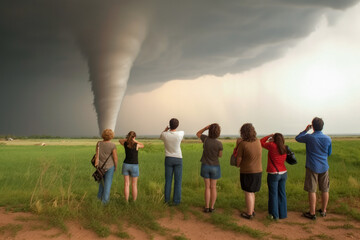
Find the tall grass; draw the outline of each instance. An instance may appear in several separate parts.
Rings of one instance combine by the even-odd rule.
[[[163,202],[164,174],[164,151],[163,144],[157,140],[146,140],[144,149],[140,150],[139,154],[140,176],[138,182],[138,199],[136,203],[125,204],[123,193],[123,178],[121,174],[121,164],[124,157],[123,147],[118,146],[119,166],[114,176],[109,205],[103,206],[96,198],[98,186],[91,176],[94,170],[90,164],[90,159],[94,151],[94,146],[19,146],[0,145],[0,206],[12,207],[35,212],[47,219],[49,223],[67,231],[64,221],[68,219],[75,219],[79,221],[87,228],[93,229],[99,236],[107,236],[111,234],[110,225],[117,225],[119,230],[118,235],[126,236],[122,229],[122,224],[126,222],[142,229],[150,235],[154,232],[164,234],[168,231],[157,223],[156,219],[165,215],[168,208]],[[360,192],[360,140],[344,141],[334,140],[333,145],[333,155],[329,158],[331,182],[329,211],[343,212],[356,219],[360,220],[359,206]],[[202,152],[201,142],[187,141],[182,144],[183,164],[182,207],[177,209],[185,212],[192,207],[202,207],[204,203],[203,197],[204,185],[203,180],[200,175],[200,160]],[[221,162],[222,177],[218,182],[218,198],[216,207],[224,210],[224,214],[245,208],[244,196],[240,189],[239,176],[239,169],[229,165],[230,155],[234,146],[234,142],[227,140],[223,142],[224,152]],[[302,211],[307,209],[307,195],[302,188],[305,174],[305,145],[294,142],[289,142],[290,147],[295,153],[298,161],[298,165],[288,166],[288,177],[286,189],[287,193],[289,210]],[[268,194],[266,180],[267,151],[263,150],[263,171],[262,186],[260,192],[256,194],[256,211],[267,211]],[[211,221],[220,227],[218,219],[232,219],[228,216],[218,213]],[[234,225],[234,231],[240,230]],[[251,232],[251,236],[259,236]]]

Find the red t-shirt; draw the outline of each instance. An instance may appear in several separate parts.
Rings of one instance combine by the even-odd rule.
[[[285,162],[287,154],[280,155],[276,144],[273,142],[266,142],[270,136],[266,136],[260,140],[262,147],[268,150],[268,157],[267,172],[272,173],[288,171],[287,170],[285,166]],[[274,164],[275,164],[278,170],[278,172],[274,166]],[[270,159],[271,156],[271,161]]]

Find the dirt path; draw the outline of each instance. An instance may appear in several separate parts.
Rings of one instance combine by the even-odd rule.
[[[349,219],[345,216],[330,214],[324,218],[319,218],[315,221],[310,220],[303,218],[299,212],[289,212],[287,219],[277,221],[277,222],[266,220],[266,213],[257,213],[256,218],[252,220],[242,219],[237,212],[234,212],[234,217],[239,226],[248,226],[249,228],[259,230],[268,234],[262,239],[356,239],[360,239],[360,222]],[[74,222],[68,222],[67,226],[69,230],[67,234],[58,229],[49,227],[47,224],[39,220],[37,216],[30,213],[8,212],[3,208],[0,208],[0,239],[13,239],[17,240],[28,239],[36,239],[40,240],[47,239],[104,239],[97,236],[93,231],[85,229],[78,223]],[[174,236],[178,236],[178,239],[224,239],[228,240],[235,239],[255,239],[248,235],[231,231],[225,231],[209,223],[199,220],[190,213],[185,219],[182,213],[176,212],[158,220],[160,224],[170,230],[165,236],[153,234],[150,238],[148,234],[130,226],[124,226],[124,230],[130,235],[132,239],[153,239],[157,240],[174,239]],[[118,236],[110,235],[106,240],[120,239]],[[115,227],[111,227],[112,232],[115,232]]]

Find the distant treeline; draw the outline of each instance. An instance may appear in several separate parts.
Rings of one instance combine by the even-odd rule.
[[[14,135],[0,135],[0,139],[7,139],[5,140],[14,139],[99,139],[102,137],[98,136],[88,136],[62,137],[60,136],[42,135],[18,136]],[[343,137],[347,138],[358,137],[360,136],[360,134],[328,134],[332,137],[336,138]],[[159,135],[141,135],[137,137],[140,139],[159,139]],[[221,138],[219,139],[234,139],[239,138],[239,135],[223,135],[219,137]],[[185,139],[197,139],[196,135],[185,135]],[[287,139],[293,138],[296,136],[294,135],[285,135],[283,136]],[[126,136],[115,136],[115,139],[123,138]],[[259,135],[256,137],[261,138],[266,135]]]
[[[43,135],[35,135],[25,136],[7,135],[0,135],[0,139],[96,139],[101,138],[97,136],[89,137],[63,137],[59,136]]]

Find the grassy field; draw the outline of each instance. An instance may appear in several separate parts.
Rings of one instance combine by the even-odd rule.
[[[200,176],[200,159],[202,152],[202,146],[199,140],[187,140],[182,143],[183,164],[182,204],[174,208],[163,205],[164,169],[164,150],[162,142],[158,140],[143,140],[146,147],[139,152],[140,175],[138,185],[139,193],[137,203],[126,204],[123,195],[123,178],[119,169],[115,173],[112,187],[110,203],[103,207],[96,197],[98,186],[91,176],[94,170],[90,163],[90,159],[94,153],[96,140],[92,139],[86,139],[74,140],[70,139],[34,140],[28,139],[10,142],[0,141],[0,206],[14,210],[35,212],[50,224],[67,231],[64,222],[71,219],[79,221],[86,228],[92,229],[100,236],[107,236],[111,234],[126,238],[127,234],[122,226],[125,222],[130,223],[143,230],[150,235],[154,232],[163,234],[167,231],[157,223],[156,219],[162,216],[169,210],[176,209],[186,214],[193,213],[201,220],[202,215],[193,210],[198,207],[202,207],[204,203],[203,195],[204,187],[203,180]],[[360,221],[360,139],[356,138],[349,139],[333,139],[333,153],[329,160],[330,168],[330,196],[329,211],[347,215]],[[223,210],[211,215],[211,222],[216,225],[228,228],[232,226],[229,230],[243,232],[255,237],[261,237],[262,233],[255,230],[245,229],[232,225],[232,215],[235,210],[243,210],[245,206],[243,194],[240,188],[238,169],[229,165],[229,160],[235,140],[223,140],[224,152],[221,162],[222,177],[218,182],[218,196],[216,208]],[[292,166],[288,166],[288,179],[286,188],[288,200],[288,209],[301,212],[308,209],[307,196],[303,189],[303,183],[305,172],[305,145],[288,140],[288,144],[295,153],[299,164]],[[263,150],[263,179],[261,191],[256,195],[256,211],[267,211],[267,200],[266,167],[267,151]],[[124,158],[124,149],[118,145],[118,154],[120,164]],[[116,224],[119,232],[110,232],[109,224]],[[46,142],[46,146],[41,146],[42,142]]]

